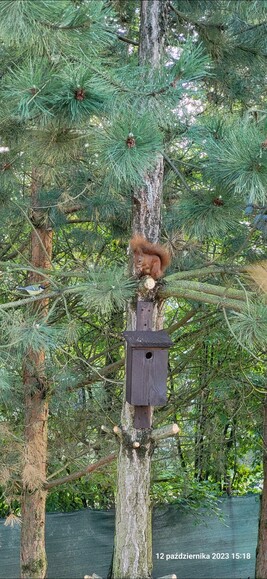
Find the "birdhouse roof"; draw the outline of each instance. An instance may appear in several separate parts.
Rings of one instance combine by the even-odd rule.
[[[128,345],[133,348],[145,348],[149,347],[162,348],[168,348],[173,344],[167,332],[163,330],[155,331],[149,330],[145,330],[140,331],[136,330],[137,331],[127,331],[123,332],[123,336],[124,336]]]

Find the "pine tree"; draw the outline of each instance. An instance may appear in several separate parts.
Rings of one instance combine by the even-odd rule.
[[[104,72],[108,65],[106,53],[116,37],[113,31],[112,12],[101,2],[85,2],[79,6],[69,1],[22,1],[3,2],[0,7],[3,62],[1,97],[4,104],[1,115],[1,136],[3,143],[2,187],[3,221],[7,225],[14,220],[23,230],[23,247],[30,240],[29,254],[16,243],[15,256],[23,254],[19,267],[13,266],[13,272],[22,271],[19,287],[38,284],[46,295],[36,302],[33,297],[17,300],[24,310],[19,319],[9,313],[4,318],[12,327],[11,339],[7,332],[3,339],[10,344],[10,357],[16,353],[20,361],[24,386],[25,418],[24,454],[22,469],[21,577],[46,577],[46,561],[44,540],[46,491],[44,484],[46,478],[48,401],[51,396],[49,373],[53,343],[60,344],[62,330],[53,323],[53,313],[59,297],[58,280],[48,277],[47,270],[57,270],[52,260],[52,230],[67,222],[66,216],[86,208],[89,214],[88,221],[93,221],[94,207],[90,208],[90,172],[85,144],[90,137],[90,122],[93,128],[98,116],[107,114],[108,100],[113,93],[112,83],[104,80],[98,70],[105,58]],[[104,303],[106,311],[121,300],[119,292]],[[88,283],[85,288],[74,289],[74,294],[83,294],[85,308]],[[124,291],[122,275],[112,271],[112,282],[115,277]],[[103,285],[96,273],[97,280],[91,275],[91,287]],[[65,300],[67,317],[70,327],[72,320]],[[101,301],[101,289],[95,297],[97,304]],[[76,168],[81,161],[85,167],[83,171]],[[77,181],[78,195],[71,180]],[[94,307],[92,292],[90,306]],[[14,351],[13,341],[19,345]],[[55,298],[52,306],[49,297]]]
[[[150,577],[152,569],[152,543],[150,494],[150,471],[152,448],[153,442],[148,429],[139,439],[138,428],[134,422],[136,410],[124,400],[121,420],[122,428],[122,435],[118,465],[118,474],[116,508],[116,523],[113,568],[113,577]],[[133,214],[133,235],[137,233],[154,242],[158,241],[161,216],[163,175],[163,155],[155,155],[153,170],[144,175],[143,184],[136,187],[133,196],[134,209]],[[146,66],[151,65],[151,74],[159,68],[165,41],[168,7],[168,3],[162,3],[155,0],[141,4],[139,45],[139,64]],[[132,305],[129,317],[128,326],[131,331],[137,328],[137,318],[136,305]],[[159,320],[158,305],[155,299],[150,299],[154,314],[153,329],[159,329]],[[148,427],[152,426],[152,408],[149,408],[150,416]],[[137,443],[141,444],[137,448],[133,446]],[[142,296],[138,295],[138,300],[142,300]]]

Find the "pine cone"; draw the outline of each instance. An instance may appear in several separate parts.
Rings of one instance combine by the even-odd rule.
[[[126,145],[127,143],[128,148],[132,148],[136,146],[135,138],[134,137],[133,133],[129,133],[129,134],[126,140]]]
[[[76,100],[82,101],[83,99],[84,101],[85,95],[85,90],[82,88],[77,88],[75,92],[75,96]]]
[[[219,206],[223,206],[224,204],[224,202],[221,196],[217,196],[219,197],[214,198],[212,202],[214,204],[212,205]]]

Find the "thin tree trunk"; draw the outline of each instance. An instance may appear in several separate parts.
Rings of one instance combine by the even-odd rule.
[[[21,579],[45,579],[47,566],[45,547],[45,508],[47,491],[42,487],[46,478],[48,405],[47,398],[48,385],[45,373],[45,354],[43,350],[35,351],[31,347],[25,357],[23,373],[25,400],[25,443],[24,464],[22,480],[23,485],[22,502],[21,560]],[[33,170],[32,181],[32,220],[33,228],[31,238],[31,262],[33,267],[47,269],[51,266],[52,246],[52,230],[44,221],[43,217],[36,208],[37,200],[37,174]],[[48,300],[44,299],[40,302],[35,302],[32,306],[32,315],[39,319],[47,314]],[[29,283],[37,284],[45,281],[39,274],[31,273]]]
[[[206,479],[205,466],[205,436],[206,432],[207,412],[207,402],[209,395],[209,391],[206,387],[200,394],[198,407],[199,411],[199,414],[196,427],[195,446],[195,477],[198,481],[202,481]]]
[[[263,437],[263,486],[261,499],[260,512],[260,516],[258,534],[258,539],[256,557],[256,571],[255,575],[256,579],[267,579],[267,397],[266,395],[264,403]]]
[[[117,579],[147,579],[151,577],[152,567],[152,536],[150,498],[150,478],[151,458],[153,451],[153,444],[151,438],[151,429],[135,430],[134,425],[134,407],[124,402],[122,411],[121,424],[122,435],[118,463],[118,473],[116,507],[115,539],[112,578]],[[141,233],[152,242],[156,242],[159,236],[160,228],[160,214],[162,202],[163,161],[160,155],[155,161],[154,171],[146,176],[143,187],[134,192],[133,209],[133,233]],[[140,65],[148,62],[153,66],[158,66],[164,41],[167,6],[167,2],[159,0],[141,0],[141,12],[139,58]],[[128,329],[136,330],[136,308],[129,306]],[[161,327],[161,318],[158,311],[158,305],[154,301],[153,329]],[[140,444],[139,448],[134,448],[133,444],[137,439]]]

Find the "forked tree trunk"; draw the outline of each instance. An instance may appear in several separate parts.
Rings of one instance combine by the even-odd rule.
[[[121,424],[121,442],[118,463],[118,473],[116,507],[115,540],[112,578],[117,579],[147,579],[151,577],[152,567],[152,534],[150,501],[149,497],[150,489],[150,471],[153,446],[151,439],[151,429],[135,430],[134,425],[134,407],[124,402],[122,411]],[[133,208],[133,233],[141,233],[152,242],[156,242],[159,236],[160,226],[160,214],[162,202],[163,161],[160,155],[155,161],[154,171],[146,177],[143,187],[134,193]],[[141,0],[141,14],[139,56],[140,65],[148,62],[153,66],[158,66],[164,41],[167,4],[164,0]],[[130,307],[128,322],[128,329],[132,330],[136,329],[136,310]],[[156,303],[154,303],[154,310],[153,329],[161,327]],[[133,445],[136,441],[141,444],[137,449]]]
[[[263,437],[263,476],[264,474],[260,510],[260,516],[258,534],[258,538],[256,558],[256,571],[255,575],[256,579],[267,579],[267,397],[266,395],[264,403]]]
[[[47,445],[47,424],[48,414],[47,391],[47,380],[45,374],[45,353],[41,350],[37,352],[30,348],[25,357],[23,373],[24,382],[25,418],[25,441],[24,464],[22,479],[23,486],[22,501],[21,559],[21,579],[45,579],[47,567],[45,545],[45,508],[47,491],[42,488],[46,477]],[[51,265],[52,247],[52,231],[46,224],[42,224],[42,216],[39,211],[35,209],[37,198],[37,185],[35,172],[33,172],[32,191],[32,204],[33,212],[32,217],[33,229],[31,237],[31,263],[34,268],[48,269]],[[48,300],[45,299],[32,304],[32,316],[39,319],[47,314]],[[43,277],[35,273],[31,273],[28,283],[37,284],[44,281]]]

